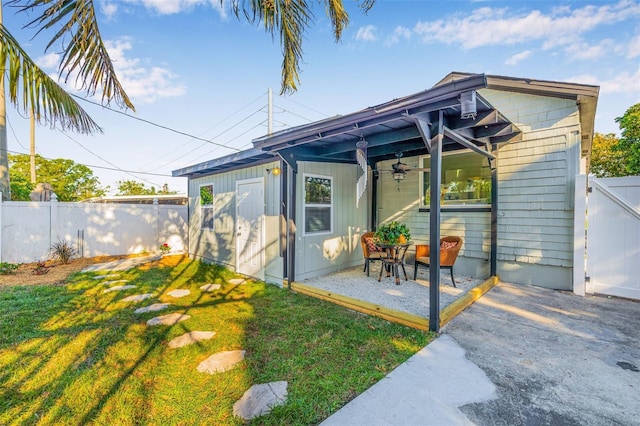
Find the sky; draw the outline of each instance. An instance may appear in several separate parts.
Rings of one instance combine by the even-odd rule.
[[[47,158],[67,158],[90,167],[103,186],[109,186],[113,194],[120,180],[135,180],[158,189],[167,183],[171,190],[186,193],[187,179],[171,177],[171,171],[253,147],[250,141],[267,133],[268,90],[273,89],[273,131],[357,111],[430,88],[449,73],[456,71],[588,84],[601,86],[594,131],[602,133],[621,133],[615,119],[640,100],[640,1],[472,1],[378,0],[366,15],[358,7],[358,1],[343,0],[351,22],[336,44],[323,5],[312,1],[314,22],[304,35],[302,72],[296,93],[280,96],[282,54],[279,39],[232,13],[227,0],[221,5],[219,0],[95,0],[99,27],[121,82],[135,106],[135,112],[97,106],[99,96],[78,101],[102,128],[103,134],[85,135],[62,131],[41,123],[35,130],[36,152]],[[2,21],[27,52],[49,75],[56,75],[60,49],[43,50],[52,33],[35,34],[33,28],[23,28],[31,16],[4,5]],[[11,153],[29,153],[30,134],[28,115],[8,103],[8,148]]]

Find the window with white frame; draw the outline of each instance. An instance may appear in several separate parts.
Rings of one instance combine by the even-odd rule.
[[[332,178],[326,176],[308,175],[304,174],[304,181],[305,192],[304,201],[304,230],[305,234],[311,234],[332,233]]]
[[[213,202],[214,198],[213,185],[209,184],[210,185],[200,185],[200,202],[201,228],[205,229],[214,230],[214,208]]]
[[[478,207],[489,205],[491,201],[491,171],[486,157],[473,151],[465,151],[456,153],[446,154],[442,157],[441,189],[440,202],[441,206],[463,207],[467,206]],[[430,171],[425,171],[420,175],[421,207],[430,207]],[[430,156],[420,157],[420,166],[426,168],[430,168]]]

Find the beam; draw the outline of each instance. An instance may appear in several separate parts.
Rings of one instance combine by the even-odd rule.
[[[467,148],[488,158],[494,159],[495,157],[491,154],[487,152],[473,143],[452,130],[444,126],[444,135]]]
[[[417,129],[428,151],[430,151],[431,147],[431,130],[429,121],[427,116],[421,114],[414,116],[414,120],[416,124]]]

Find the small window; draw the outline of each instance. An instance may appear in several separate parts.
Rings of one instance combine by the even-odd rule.
[[[213,191],[213,185],[201,185],[200,188],[200,202],[201,226],[202,229],[208,229],[213,230],[214,226]]]
[[[304,178],[305,189],[304,208],[304,230],[305,234],[332,233],[332,177],[305,175]]]
[[[462,153],[443,155],[442,160],[441,186],[440,205],[445,206],[485,206],[491,204],[491,172],[487,158],[475,152],[467,151]],[[426,171],[421,174],[420,180],[421,196],[421,207],[430,207],[430,172]],[[430,168],[430,156],[420,158],[421,167]]]

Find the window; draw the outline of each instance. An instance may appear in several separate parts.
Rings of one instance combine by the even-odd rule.
[[[305,234],[332,233],[332,178],[320,176],[304,175],[305,192],[304,205],[304,230]]]
[[[201,185],[200,188],[200,202],[201,228],[204,229],[208,229],[213,230],[214,226],[213,191],[213,185]]]
[[[441,191],[440,205],[445,206],[485,206],[491,204],[491,172],[487,158],[477,153],[469,151],[461,153],[443,155],[442,160]],[[430,207],[430,171],[421,173],[421,207]],[[421,167],[430,168],[430,156],[420,158]]]

